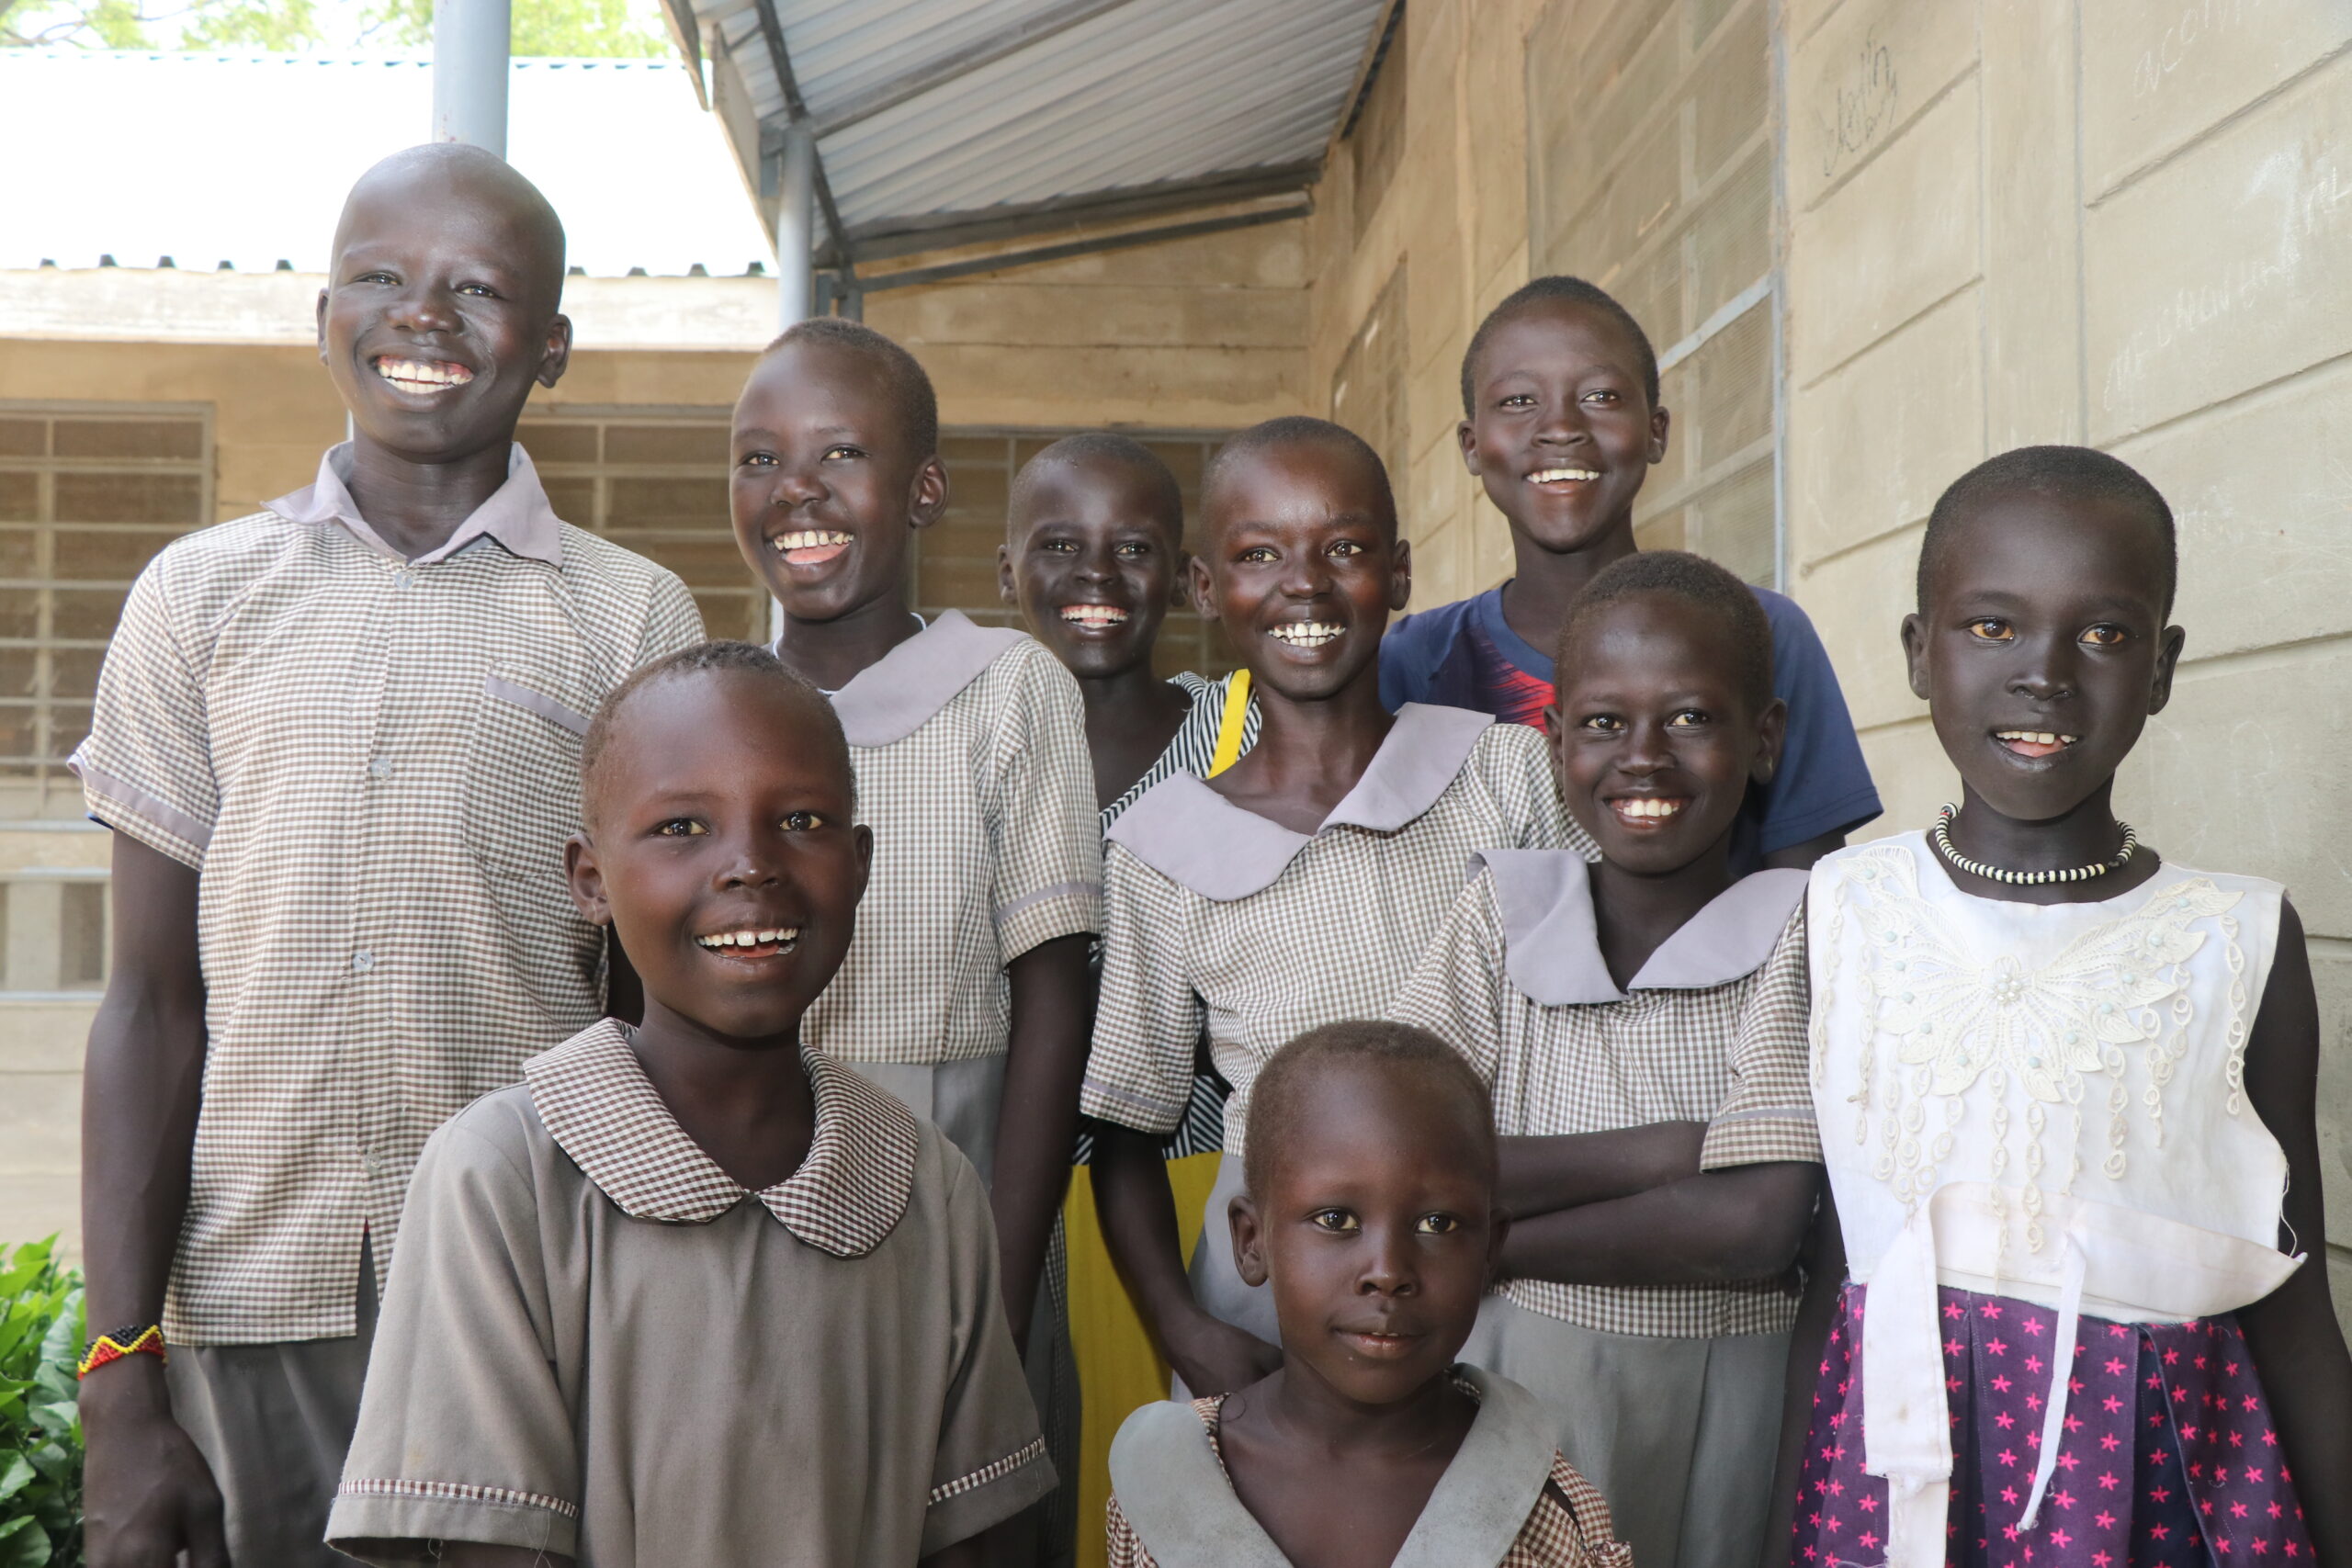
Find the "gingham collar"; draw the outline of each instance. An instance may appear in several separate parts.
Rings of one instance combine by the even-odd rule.
[[[801,1055],[815,1098],[815,1130],[808,1154],[793,1176],[752,1195],[733,1180],[683,1131],[637,1061],[624,1025],[607,1018],[524,1066],[537,1111],[554,1140],[614,1203],[634,1218],[677,1224],[707,1224],[753,1195],[793,1234],[818,1249],[841,1258],[863,1257],[887,1239],[910,1201],[919,1142],[918,1125],[908,1108],[848,1068],[806,1049]]]
[[[1807,885],[1806,873],[1782,869],[1759,871],[1732,884],[1659,945],[1623,992],[1611,976],[1600,949],[1587,862],[1571,850],[1487,850],[1476,856],[1489,871],[1507,942],[1506,971],[1512,986],[1542,1006],[1588,1005],[1621,1001],[1632,991],[1649,989],[1707,989],[1743,978],[1759,967],[1770,956]]]
[[[1180,772],[1155,786],[1119,818],[1107,835],[1153,868],[1203,897],[1221,902],[1246,898],[1272,885],[1312,840],[1336,828],[1353,827],[1385,834],[1399,832],[1430,808],[1457,777],[1480,737],[1494,722],[1492,716],[1461,708],[1408,703],[1398,709],[1392,727],[1356,784],[1311,835],[1299,833],[1227,800],[1198,778]]]
[[[563,563],[561,527],[529,457],[520,445],[510,446],[506,480],[438,547],[410,561],[410,565],[431,565],[447,558],[486,535],[516,557],[539,560],[560,569]],[[373,548],[398,555],[361,516],[348,488],[352,446],[347,441],[331,447],[322,457],[315,482],[266,503],[268,510],[295,522],[313,525],[338,524]]]
[[[850,745],[867,748],[887,746],[914,732],[982,673],[998,657],[1026,637],[1015,628],[978,626],[961,612],[949,609],[843,685],[831,698]]]

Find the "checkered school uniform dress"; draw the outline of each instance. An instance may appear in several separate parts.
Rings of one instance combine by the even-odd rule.
[[[1822,1160],[1807,1066],[1808,993],[1802,909],[1804,873],[1764,870],[1732,885],[1664,942],[1623,991],[1610,976],[1598,944],[1586,863],[1573,852],[1487,852],[1388,1011],[1458,1047],[1489,1087],[1500,1136],[1581,1134],[1680,1120],[1707,1123],[1702,1170],[1763,1162]],[[1511,1279],[1503,1293],[1534,1313],[1610,1334],[1693,1338],[1787,1331],[1792,1325],[1796,1300],[1778,1280],[1685,1287],[1618,1287]]]
[[[610,1568],[754,1562],[775,1568],[892,1568],[990,1528],[1044,1496],[1055,1479],[1003,1315],[987,1197],[969,1163],[935,1130],[849,1068],[803,1051],[815,1113],[808,1153],[791,1176],[754,1193],[737,1184],[684,1133],[639,1063],[626,1027],[607,1019],[526,1065],[525,1083],[478,1100],[435,1134],[419,1164],[410,1202],[410,1234],[392,1272],[354,1442],[327,1531],[338,1547],[371,1562],[407,1562],[440,1554],[425,1543],[455,1540],[530,1548]]]
[[[1105,836],[1121,815],[1162,781],[1180,773],[1205,779],[1213,765],[1232,677],[1213,681],[1190,671],[1170,678],[1192,697],[1192,705],[1172,739],[1150,766],[1124,794],[1099,812]],[[1195,1071],[1191,1095],[1179,1124],[1162,1144],[1163,1157],[1170,1161],[1222,1149],[1227,1084],[1204,1063]],[[1254,701],[1245,708],[1240,735],[1240,754],[1256,745],[1261,718]],[[1092,1157],[1092,1134],[1080,1131],[1073,1164],[1090,1165]],[[1102,956],[1099,941],[1091,956],[1099,982]]]
[[[1487,1538],[1497,1520],[1445,1517],[1449,1485],[1465,1482],[1497,1458],[1496,1450],[1524,1444],[1549,1445],[1539,1425],[1511,1432],[1500,1441],[1491,1429],[1498,1381],[1474,1368],[1456,1368],[1453,1381],[1458,1390],[1482,1404],[1479,1415],[1402,1552],[1419,1562],[1442,1562],[1456,1568],[1632,1568],[1630,1551],[1613,1537],[1611,1509],[1602,1496],[1556,1450],[1532,1495],[1520,1528],[1497,1557]],[[1202,1427],[1209,1457],[1225,1486],[1182,1500],[1188,1508],[1226,1516],[1220,1540],[1240,1540],[1261,1549],[1261,1556],[1243,1563],[1221,1560],[1215,1568],[1254,1568],[1279,1556],[1270,1539],[1229,1515],[1241,1511],[1226,1472],[1218,1428],[1226,1394],[1190,1401],[1189,1410]],[[1115,1487],[1107,1510],[1108,1568],[1209,1568],[1182,1541],[1165,1563],[1154,1558],[1123,1506]],[[1524,1415],[1525,1391],[1512,1389]]]
[[[379,1274],[389,1265],[410,1170],[431,1130],[477,1097],[517,1080],[523,1062],[602,1014],[605,938],[573,909],[562,874],[563,843],[578,826],[578,748],[590,714],[639,664],[702,639],[698,612],[675,575],[555,517],[526,454],[514,447],[506,481],[441,548],[403,561],[361,519],[347,490],[348,447],[328,452],[312,486],[171,545],[140,574],[105,661],[90,734],[73,758],[91,817],[201,872],[198,917],[209,1038],[188,1202],[163,1322],[168,1338],[193,1345],[281,1342],[352,1335],[362,1232],[373,1233]]]
[[[803,1036],[837,1060],[925,1066],[1003,1055],[1010,1033],[1008,963],[1046,941],[1100,930],[1101,847],[1081,700],[1074,680],[1039,642],[1016,630],[981,627],[951,610],[833,694],[857,773],[859,819],[875,829],[874,863],[855,936],[840,972],[805,1018]]]
[[[1206,1029],[1216,1066],[1234,1089],[1225,1120],[1225,1151],[1237,1160],[1243,1149],[1250,1087],[1262,1063],[1297,1032],[1339,1019],[1378,1016],[1405,979],[1461,882],[1473,852],[1491,846],[1556,846],[1569,837],[1541,733],[1464,710],[1408,704],[1356,786],[1313,835],[1300,834],[1227,801],[1196,778],[1180,773],[1159,785],[1113,826],[1107,854],[1103,982],[1081,1105],[1087,1115],[1161,1135],[1177,1126],[1190,1098],[1197,1043]]]

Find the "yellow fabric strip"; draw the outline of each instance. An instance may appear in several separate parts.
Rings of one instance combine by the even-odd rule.
[[[1207,777],[1215,777],[1228,768],[1239,758],[1250,689],[1250,672],[1243,668],[1235,671],[1229,681],[1216,743]]]

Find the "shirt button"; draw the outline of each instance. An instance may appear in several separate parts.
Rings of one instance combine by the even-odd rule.
[[[371,970],[375,963],[375,956],[369,952],[362,950],[356,953],[351,959],[351,969],[354,973],[364,974]]]
[[[370,776],[378,780],[385,780],[390,778],[395,771],[393,765],[388,758],[379,757],[374,759],[368,763],[368,770]]]
[[[380,1171],[383,1163],[379,1156],[373,1153],[363,1155],[362,1162],[365,1169],[370,1174],[375,1174]]]
[[[411,586],[415,579],[413,571],[404,569],[394,572],[391,581],[396,588],[405,588]]]

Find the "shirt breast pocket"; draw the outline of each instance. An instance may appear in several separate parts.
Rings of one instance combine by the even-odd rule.
[[[502,917],[502,939],[513,966],[550,1012],[568,1016],[585,1007],[592,1017],[603,996],[603,935],[582,917],[571,900],[564,870],[565,841],[580,829],[580,761],[592,703],[580,682],[542,667],[501,663],[487,672],[476,700],[468,751],[464,821],[468,848]]]

